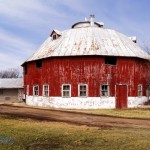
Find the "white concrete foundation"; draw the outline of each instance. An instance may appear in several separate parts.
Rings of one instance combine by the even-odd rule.
[[[102,98],[98,97],[89,97],[85,98],[75,97],[68,98],[56,97],[50,97],[36,96],[38,97],[31,96],[27,96],[26,99],[26,103],[27,105],[36,106],[49,107],[58,108],[75,109],[114,109],[115,107],[115,97]]]
[[[148,100],[148,97],[144,96],[140,97],[128,97],[128,108],[136,108],[140,106],[140,105],[144,105],[142,104]]]
[[[85,98],[77,97],[66,98],[58,97],[52,97],[34,96],[27,96],[26,99],[26,104],[32,106],[50,107],[57,108],[74,109],[115,109],[116,107],[116,102],[115,97],[109,97],[105,98],[97,97],[89,97]],[[147,101],[147,97],[145,96],[141,97],[128,97],[128,99],[127,104],[128,108],[136,108],[143,104],[143,103]]]

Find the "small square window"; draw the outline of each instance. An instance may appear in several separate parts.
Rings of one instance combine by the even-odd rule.
[[[116,57],[110,56],[106,56],[105,59],[105,64],[112,65],[116,65],[117,59]]]
[[[78,87],[78,96],[81,97],[87,97],[88,95],[88,88],[87,84],[79,84]]]
[[[39,86],[38,85],[34,85],[33,88],[33,94],[34,96],[38,96],[39,94]]]
[[[138,96],[141,97],[142,95],[142,85],[140,83],[138,86]]]
[[[71,85],[69,84],[63,84],[62,87],[62,97],[71,97]]]
[[[43,96],[48,97],[49,95],[49,86],[50,85],[46,84],[44,85],[43,86]]]
[[[100,86],[100,95],[103,97],[108,97],[109,95],[109,85],[105,84],[104,84]]]
[[[36,66],[37,68],[41,68],[42,66],[42,60],[37,60],[36,62]]]

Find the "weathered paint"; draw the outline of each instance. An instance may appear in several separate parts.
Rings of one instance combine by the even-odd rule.
[[[136,97],[138,96],[138,84],[142,85],[143,89],[142,92],[142,96],[144,96],[146,95],[146,91],[147,77],[148,77],[146,61],[150,58],[148,54],[141,49],[135,42],[135,38],[129,38],[125,35],[111,29],[102,28],[104,24],[94,22],[94,17],[95,16],[91,15],[91,20],[87,21],[79,22],[73,25],[72,28],[61,32],[57,30],[53,30],[50,36],[30,58],[23,64],[24,68],[28,73],[24,75],[24,79],[25,91],[30,100],[27,99],[28,102],[34,100],[33,105],[39,102],[42,96],[42,87],[45,83],[49,85],[49,91],[50,107],[53,99],[54,101],[54,108],[61,104],[63,108],[75,108],[75,107],[79,108],[80,106],[75,104],[78,103],[85,108],[90,108],[91,103],[94,103],[92,108],[102,108],[106,106],[101,103],[102,99],[100,93],[100,85],[105,84],[109,85],[110,92],[110,96],[108,98],[106,97],[107,108],[110,108],[109,102],[111,103],[110,97],[116,97],[116,92],[115,87],[118,85],[127,85],[128,89],[126,92],[122,92],[126,89],[122,89],[120,96],[117,92],[119,98],[116,104],[116,98],[115,101],[115,105],[119,108],[130,106],[134,106],[133,102],[136,101]],[[78,97],[78,84],[84,84],[88,85],[88,96],[84,99]],[[71,97],[64,99],[61,96],[61,88],[63,84],[71,84]],[[105,56],[112,56],[117,58],[117,65],[111,65],[105,64]],[[33,97],[33,86],[38,84],[39,88],[39,97]],[[38,60],[42,62],[42,68],[36,68],[35,62]],[[46,97],[42,98],[43,103],[47,103]],[[139,98],[135,104],[136,105],[140,102]],[[133,97],[133,99],[128,99],[127,97]],[[80,104],[83,100],[84,105]],[[69,106],[71,102],[73,106]],[[94,104],[98,102],[97,106]],[[142,103],[142,97],[141,98]],[[113,105],[114,108],[114,102]]]
[[[49,107],[58,108],[75,109],[99,109],[97,108],[106,109],[114,109],[115,107],[115,97],[102,98],[98,97],[89,97],[85,98],[77,97],[66,98],[58,97],[52,97],[34,96],[28,96],[26,100],[26,104],[28,105],[35,106]]]
[[[143,97],[128,97],[128,108],[136,108],[141,105],[149,99],[145,96],[141,96]]]
[[[88,85],[88,93],[87,102],[88,104],[88,99],[92,98],[100,99],[100,84],[108,84],[110,87],[110,97],[115,97],[115,88],[116,84],[124,84],[128,85],[128,97],[137,97],[138,93],[137,86],[138,88],[138,84],[142,84],[143,88],[143,96],[147,95],[146,94],[146,79],[147,73],[145,64],[146,60],[144,60],[137,58],[133,58],[117,57],[117,65],[105,65],[105,61],[103,56],[87,56],[81,57],[78,56],[74,57],[57,57],[53,58],[43,59],[42,64],[42,68],[37,68],[34,61],[27,63],[27,75],[24,76],[24,80],[25,86],[29,85],[29,96],[33,96],[33,85],[39,85],[39,96],[42,96],[42,88],[43,84],[49,84],[50,88],[49,95],[51,97],[59,97],[59,100],[63,99],[61,96],[61,90],[62,84],[71,84],[71,97],[76,99],[78,96],[78,84],[83,83]],[[108,108],[110,108],[108,101]],[[69,98],[65,98],[68,100],[69,102]],[[66,105],[70,105],[67,102]],[[97,108],[95,105],[93,107]],[[71,106],[66,106],[67,108]],[[99,106],[100,108],[104,106]]]
[[[85,98],[75,97],[67,98],[57,97],[53,97],[33,96],[27,96],[26,99],[26,104],[32,106],[50,107],[57,108],[75,109],[115,109],[116,107],[116,101],[115,97],[108,97],[104,98],[98,97],[91,97]],[[142,106],[140,105],[147,101],[147,97],[145,96],[141,96],[143,97],[128,97],[128,102],[127,100],[128,106],[126,107],[131,108],[136,108]]]
[[[115,86],[116,90],[115,91],[116,93],[116,108],[127,108],[128,93],[128,86],[124,84],[116,84],[116,88]]]
[[[40,59],[57,56],[84,56],[91,55],[112,56],[133,57],[148,59],[150,58],[148,54],[142,50],[139,46],[126,36],[118,32],[111,29],[107,29],[96,27],[85,27],[81,28],[78,28],[66,30],[62,32],[61,31],[61,35],[58,39],[54,40],[50,37],[47,38],[47,39],[40,47],[26,62],[35,60]]]

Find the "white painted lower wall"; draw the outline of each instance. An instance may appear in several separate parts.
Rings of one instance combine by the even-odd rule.
[[[26,99],[26,103],[27,105],[36,106],[49,107],[58,108],[75,109],[114,109],[115,107],[115,97],[102,98],[98,97],[89,97],[85,98],[75,97],[68,98],[56,97],[50,97],[36,96],[38,97],[31,96],[27,96]]]
[[[74,109],[112,109],[116,108],[116,102],[115,97],[109,97],[105,98],[97,97],[89,97],[85,98],[77,97],[66,98],[58,97],[52,97],[34,96],[27,96],[26,99],[26,104],[29,105],[33,106],[50,107],[57,108]],[[129,108],[136,108],[140,105],[147,101],[147,97],[145,96],[141,97],[128,97],[128,103],[127,101],[128,107]]]
[[[148,100],[148,97],[144,96],[140,97],[128,97],[128,108],[137,108],[138,107]]]

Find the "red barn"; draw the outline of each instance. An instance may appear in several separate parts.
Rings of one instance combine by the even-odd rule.
[[[136,38],[134,37],[129,38],[123,34],[111,29],[105,29],[103,22],[94,22],[94,17],[92,14],[89,21],[78,22],[71,27],[73,28],[61,32],[54,29],[48,38],[40,47],[27,61],[23,63],[24,71],[24,81],[26,101],[28,105],[59,108],[80,109],[116,108],[127,108],[136,107],[146,101],[147,101],[146,92],[146,87],[148,86],[147,79],[147,60],[149,59],[149,55],[138,47],[136,43]]]

